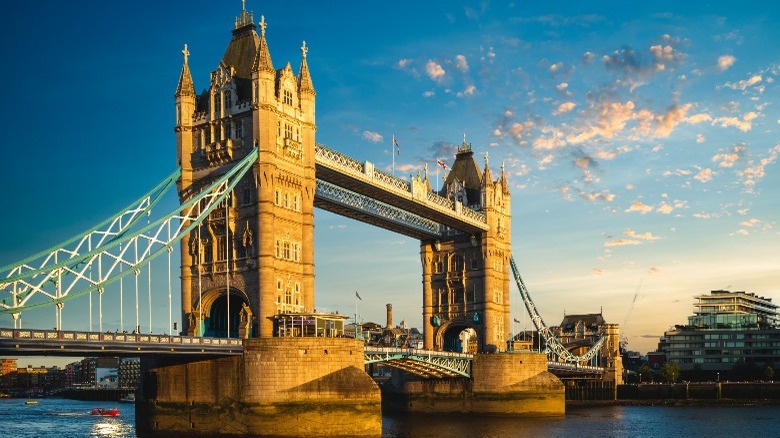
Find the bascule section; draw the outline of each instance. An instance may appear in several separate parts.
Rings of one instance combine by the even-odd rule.
[[[511,212],[510,193],[503,166],[499,178],[493,179],[486,153],[484,169],[480,169],[474,156],[471,145],[464,141],[457,151],[456,159],[439,195],[451,200],[458,205],[484,214],[486,229],[471,233],[453,229],[447,230],[440,238],[421,240],[421,259],[423,268],[425,348],[470,353],[504,350],[509,337],[510,317],[509,261],[511,256]]]
[[[313,203],[315,188],[314,141],[315,131],[315,92],[306,59],[308,48],[302,43],[300,66],[296,75],[289,62],[281,69],[274,69],[265,32],[267,25],[263,16],[256,26],[252,12],[243,11],[236,19],[231,39],[205,90],[197,94],[188,61],[190,53],[185,44],[183,65],[175,94],[177,158],[182,171],[178,184],[180,201],[186,202],[257,147],[258,157],[252,168],[235,187],[228,198],[191,232],[181,245],[182,313],[185,333],[198,336],[236,337],[269,337],[274,335],[274,315],[312,311],[314,306]]]

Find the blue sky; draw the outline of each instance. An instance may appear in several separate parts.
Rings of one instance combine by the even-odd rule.
[[[402,150],[394,165],[397,176],[413,174],[441,159],[449,164],[465,133],[482,165],[487,151],[494,173],[505,162],[511,183],[513,252],[538,308],[549,325],[557,324],[565,313],[603,312],[606,320],[620,324],[632,350],[651,351],[667,327],[685,322],[695,295],[715,289],[745,290],[780,300],[780,192],[778,83],[780,56],[778,52],[780,5],[761,1],[736,8],[734,2],[648,2],[627,7],[625,2],[297,2],[293,11],[285,5],[248,0],[247,9],[266,18],[268,44],[276,69],[289,62],[297,72],[303,39],[309,48],[308,61],[317,95],[318,142],[391,171],[391,139],[394,134]],[[242,2],[181,1],[151,2],[18,2],[4,7],[0,29],[5,104],[2,108],[4,167],[0,180],[6,198],[0,242],[0,264],[10,263],[89,227],[141,194],[173,170],[175,163],[173,95],[182,63],[181,47],[187,43],[196,90],[203,91],[223,54]],[[393,302],[395,318],[420,326],[422,300],[418,242],[318,210],[315,219],[316,300],[318,308],[353,313],[355,289],[364,297],[357,307],[364,320],[384,321],[384,303]],[[53,310],[24,314],[24,326],[51,327]],[[83,305],[66,308],[65,324],[84,324]],[[512,295],[519,329],[533,326]],[[10,318],[1,316],[0,326],[11,326]],[[167,325],[167,310],[157,329]]]

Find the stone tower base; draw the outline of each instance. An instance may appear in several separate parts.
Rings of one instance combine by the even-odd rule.
[[[318,338],[262,338],[244,340],[244,356],[185,363],[164,363],[160,360],[142,359],[143,382],[140,397],[136,405],[136,425],[139,435],[170,436],[250,435],[255,436],[381,436],[381,399],[378,386],[364,371],[363,343],[350,339]]]
[[[431,380],[419,379],[404,373],[394,372],[392,378],[382,386],[383,407],[390,412],[405,413],[476,413],[501,416],[559,416],[565,414],[565,395],[563,383],[555,376],[547,371],[547,360],[545,354],[533,353],[505,353],[501,354],[475,354],[472,370],[472,378]]]

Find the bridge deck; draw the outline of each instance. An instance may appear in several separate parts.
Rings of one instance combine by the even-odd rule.
[[[0,355],[29,355],[66,356],[78,357],[85,356],[126,356],[173,355],[223,356],[243,354],[243,343],[241,339],[206,338],[183,336],[144,334],[110,333],[25,329],[0,329]]]

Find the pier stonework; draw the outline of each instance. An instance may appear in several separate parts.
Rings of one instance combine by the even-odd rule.
[[[203,436],[219,434],[262,436],[381,436],[381,398],[378,386],[364,371],[364,357],[362,341],[342,338],[261,338],[245,340],[243,356],[188,363],[164,363],[145,360],[141,396],[135,409],[138,433],[159,433],[165,431]]]
[[[547,371],[547,359],[545,354],[527,352],[523,353],[475,354],[471,378],[443,379],[418,379],[405,373],[394,372],[390,380],[382,385],[383,409],[399,413],[439,413],[443,414],[472,413],[500,416],[559,416],[565,414],[565,396],[563,383],[554,375]]]

